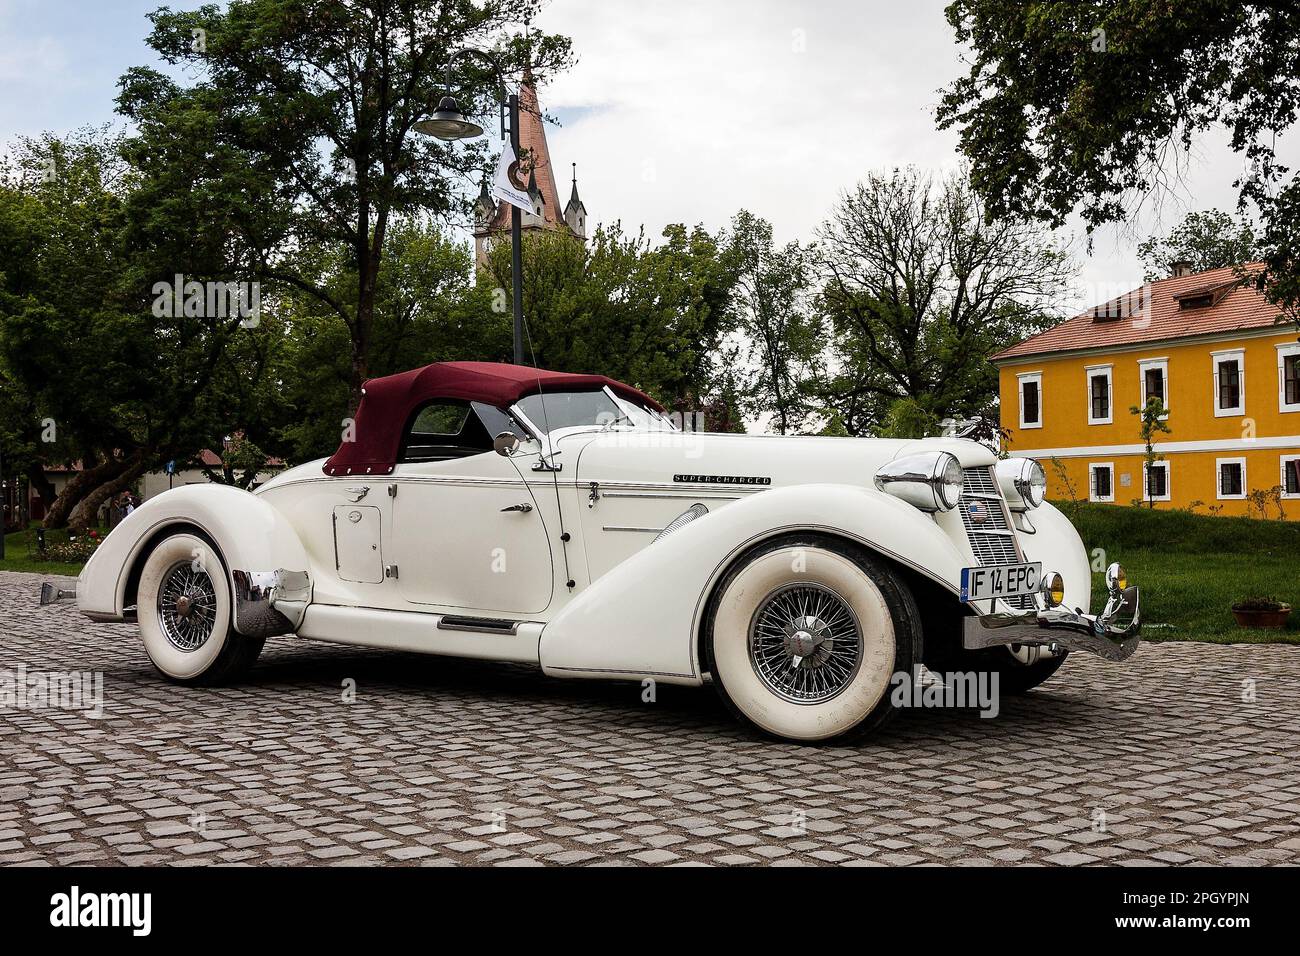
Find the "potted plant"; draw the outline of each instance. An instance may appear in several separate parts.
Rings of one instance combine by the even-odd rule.
[[[1239,626],[1249,628],[1280,628],[1285,626],[1291,612],[1291,605],[1279,601],[1273,597],[1256,597],[1247,598],[1232,605],[1232,612]]]

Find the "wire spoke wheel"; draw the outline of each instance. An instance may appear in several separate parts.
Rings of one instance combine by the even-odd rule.
[[[863,636],[859,621],[848,603],[830,588],[814,583],[798,583],[779,588],[768,595],[755,611],[749,630],[749,657],[756,674],[771,691],[787,701],[799,704],[819,704],[834,698],[850,684],[858,672],[863,656]]]
[[[183,562],[175,565],[166,573],[158,593],[157,605],[161,627],[168,642],[178,650],[188,653],[200,649],[213,634],[217,614],[217,596],[212,582],[206,571],[196,570],[191,562]]]

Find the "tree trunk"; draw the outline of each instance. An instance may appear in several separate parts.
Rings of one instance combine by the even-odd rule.
[[[78,503],[92,490],[97,486],[120,475],[127,466],[126,460],[110,459],[76,474],[69,480],[62,493],[55,498],[47,512],[43,522],[44,528],[62,528],[67,525],[70,514]]]
[[[146,464],[142,457],[138,455],[123,463],[124,469],[119,475],[99,485],[85,495],[72,511],[68,519],[69,527],[79,531],[83,531],[93,526],[99,507],[107,500],[125,490],[145,472]]]
[[[45,473],[44,465],[39,462],[35,462],[30,465],[27,473],[28,481],[48,507],[57,497],[57,492],[53,483]]]
[[[350,417],[355,418],[361,400],[363,383],[369,376],[367,355],[368,343],[354,339],[352,350],[352,362],[350,390],[349,411]]]

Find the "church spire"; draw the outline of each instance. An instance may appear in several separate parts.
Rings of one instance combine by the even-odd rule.
[[[572,165],[573,170],[571,195],[564,211],[564,221],[572,233],[580,238],[586,239],[585,227],[587,215],[585,206],[580,199],[576,179],[576,161]]]
[[[519,90],[519,160],[528,173],[527,189],[533,204],[533,211],[523,211],[522,227],[525,232],[547,229],[561,229],[577,238],[585,240],[587,212],[577,192],[575,163],[569,204],[561,205],[536,88],[536,80],[530,68],[525,68]],[[474,205],[476,214],[482,208],[488,213],[477,221],[473,235],[476,243],[476,260],[480,268],[486,268],[491,244],[510,229],[511,207],[505,201],[497,202],[485,188]]]

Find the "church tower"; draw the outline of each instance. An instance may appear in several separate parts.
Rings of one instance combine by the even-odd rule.
[[[523,233],[547,229],[566,231],[581,241],[586,237],[586,211],[578,196],[576,184],[576,163],[572,192],[568,206],[561,207],[534,80],[531,72],[526,71],[519,91],[520,133],[520,156],[529,169],[528,191],[533,203],[533,211],[523,211],[521,225]],[[482,269],[487,269],[489,252],[495,242],[509,236],[512,206],[504,202],[494,202],[485,182],[474,205],[475,227],[473,232],[476,264]]]
[[[586,240],[586,226],[587,214],[584,205],[579,197],[578,189],[576,181],[576,162],[572,164],[573,170],[572,187],[570,199],[564,210],[564,221],[569,230],[577,237]]]

